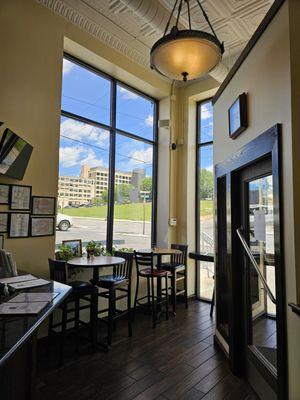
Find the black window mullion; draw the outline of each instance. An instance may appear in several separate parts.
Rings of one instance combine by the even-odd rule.
[[[151,243],[152,247],[156,247],[157,243],[157,194],[158,172],[158,117],[159,119],[158,112],[158,104],[159,103],[155,102],[154,107],[154,129],[153,133],[154,137],[155,145],[153,145],[152,171],[152,212],[151,219],[152,217],[151,226]]]
[[[115,165],[116,143],[116,134],[115,130],[116,120],[116,81],[112,79],[111,86],[111,124],[112,128],[110,132],[110,143],[109,166],[109,177],[108,198],[107,221],[107,236],[106,247],[109,252],[111,252],[113,245],[113,233],[114,211],[114,202],[115,180]]]

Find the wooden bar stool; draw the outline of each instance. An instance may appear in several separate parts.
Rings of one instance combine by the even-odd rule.
[[[152,315],[153,329],[156,325],[157,317],[156,309],[158,305],[165,304],[166,321],[169,319],[168,298],[168,271],[161,269],[154,268],[154,257],[153,253],[145,252],[138,252],[134,251],[135,257],[137,273],[137,280],[135,297],[134,306],[134,315],[136,310],[137,305],[145,306],[146,304],[150,309],[150,304],[152,311]],[[160,279],[165,277],[165,282],[166,290],[164,291],[164,295],[155,295],[154,282],[156,279]],[[140,278],[147,278],[147,295],[140,298],[138,298],[139,282]],[[147,303],[142,303],[143,299],[147,299]]]
[[[90,309],[90,337],[93,348],[95,351],[97,339],[97,288],[87,282],[77,281],[68,282],[67,277],[67,270],[66,263],[63,261],[49,259],[50,279],[66,284],[72,287],[72,291],[65,301],[59,306],[62,311],[62,318],[61,322],[53,324],[53,313],[49,319],[49,324],[48,333],[49,337],[54,333],[54,329],[61,326],[61,336],[60,345],[59,364],[63,365],[63,351],[67,324],[73,322],[76,336],[76,351],[79,351],[79,327],[86,324],[84,321],[80,320],[80,311],[86,309]],[[68,303],[74,303],[74,307],[68,308]],[[71,312],[75,315],[70,318],[67,317]],[[81,300],[88,304],[80,305]]]
[[[99,288],[106,289],[106,291],[98,293],[98,296],[108,300],[108,308],[97,311],[100,314],[107,312],[109,317],[103,318],[100,319],[108,324],[108,331],[107,342],[108,346],[111,346],[113,329],[115,325],[115,321],[126,314],[128,319],[128,332],[129,336],[132,336],[132,326],[131,303],[131,280],[132,270],[133,254],[131,253],[116,251],[114,256],[123,258],[125,261],[117,265],[113,266],[113,275],[100,275],[97,279],[93,279],[91,282]],[[116,302],[125,298],[127,298],[127,308],[124,310],[117,309]],[[119,291],[121,294],[117,294]]]
[[[171,296],[173,308],[173,313],[176,314],[176,310],[177,296],[184,295],[185,305],[187,309],[188,305],[187,287],[188,279],[187,256],[188,247],[187,245],[179,244],[171,244],[172,249],[180,250],[182,252],[177,254],[172,254],[170,262],[162,263],[161,266],[162,268],[170,273],[169,277],[171,281]],[[183,280],[183,289],[178,289],[177,283]]]

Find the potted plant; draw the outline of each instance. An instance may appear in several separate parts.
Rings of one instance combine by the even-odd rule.
[[[87,258],[89,258],[92,256],[97,256],[104,255],[105,253],[105,248],[102,244],[101,242],[90,241],[86,246]]]
[[[73,251],[71,247],[67,245],[59,245],[59,249],[55,254],[56,259],[58,260],[66,262],[75,257],[74,256]]]

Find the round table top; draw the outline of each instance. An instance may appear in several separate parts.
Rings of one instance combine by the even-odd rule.
[[[154,248],[150,249],[140,250],[143,252],[147,252],[151,253],[151,252],[155,255],[165,255],[180,254],[181,252],[180,250],[168,248]]]
[[[72,259],[67,262],[68,265],[76,267],[90,268],[99,267],[104,267],[113,266],[124,262],[125,260],[124,258],[111,256],[91,256],[90,258],[84,257],[77,257]]]

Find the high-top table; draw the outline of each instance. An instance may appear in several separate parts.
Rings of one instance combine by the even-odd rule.
[[[97,282],[99,275],[99,268],[111,267],[119,264],[125,262],[125,258],[110,256],[92,256],[88,258],[86,257],[77,257],[72,259],[67,262],[67,265],[72,268],[93,269],[93,282]],[[105,343],[98,341],[98,346],[106,351],[109,350],[109,346]],[[98,316],[98,309],[97,311],[97,318]]]
[[[122,263],[126,260],[120,257],[108,256],[91,256],[90,258],[84,257],[77,257],[72,259],[67,262],[67,265],[71,267],[75,267],[84,269],[89,268],[93,269],[93,281],[97,281],[99,274],[99,268],[106,267],[110,267]]]
[[[50,280],[48,285],[22,290],[15,291],[15,295],[22,292],[39,293],[59,293],[39,314],[35,315],[5,316],[0,315],[0,399],[19,400],[25,399],[28,400],[34,398],[35,386],[35,373],[37,338],[37,332],[39,327],[45,320],[62,302],[69,294],[73,288],[69,286]]]

